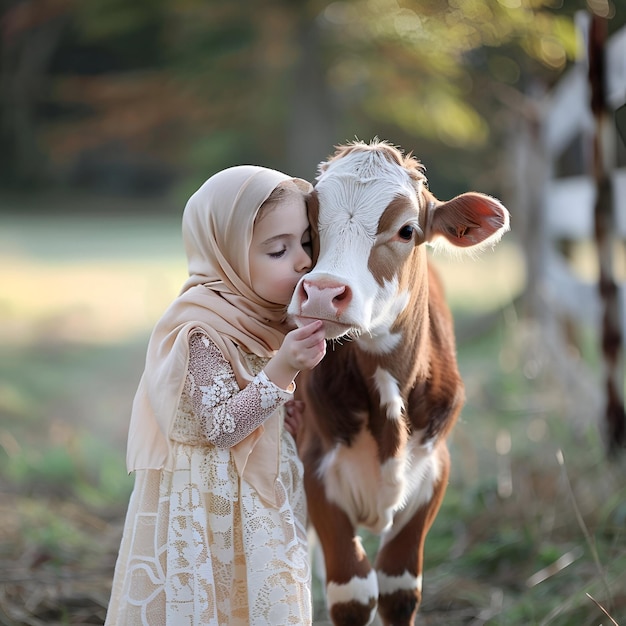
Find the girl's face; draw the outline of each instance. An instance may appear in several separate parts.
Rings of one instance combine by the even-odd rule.
[[[311,255],[311,242],[306,207],[303,197],[293,194],[289,194],[275,205],[266,208],[257,220],[254,227],[249,256],[251,284],[252,288],[260,297],[275,304],[288,305],[299,280],[312,266]]]

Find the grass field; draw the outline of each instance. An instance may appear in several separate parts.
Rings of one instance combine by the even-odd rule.
[[[110,217],[0,217],[0,568],[0,624],[102,624],[131,480],[124,473],[124,449],[130,403],[141,372],[148,332],[186,277],[178,215],[124,218],[120,212]],[[556,359],[544,332],[521,319],[513,303],[525,282],[520,253],[511,238],[477,260],[440,259],[440,266],[459,329],[459,359],[467,390],[467,405],[451,439],[453,471],[445,503],[428,537],[421,624],[454,626],[459,624],[592,626],[626,622],[626,466],[623,461],[607,462],[597,425],[598,404],[593,335],[588,333],[582,360],[576,351]],[[325,617],[320,593],[316,595],[320,623]],[[376,538],[366,537],[368,549],[375,550]],[[562,375],[563,360],[569,365],[567,375]]]

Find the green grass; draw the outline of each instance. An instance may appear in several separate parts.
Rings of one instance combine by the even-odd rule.
[[[128,394],[136,374],[138,348],[134,344],[126,347],[68,346],[64,350],[56,346],[52,349],[40,345],[22,348],[6,347],[0,360],[0,444],[0,472],[9,488],[27,494],[77,498],[88,506],[97,507],[111,504],[118,505],[129,496],[131,481],[119,472],[124,463],[123,432],[120,416],[129,414]]]
[[[141,371],[149,329],[176,290],[171,281],[158,282],[161,275],[180,276],[180,261],[173,253],[180,233],[169,220],[116,219],[107,224],[84,223],[67,232],[67,222],[48,220],[45,225],[12,219],[10,237],[13,254],[3,247],[4,277],[10,279],[11,266],[23,273],[11,285],[26,284],[28,290],[0,296],[0,500],[0,569],[9,572],[1,582],[0,619],[30,601],[30,618],[46,623],[101,623],[132,478],[126,476],[123,457],[130,404]],[[619,622],[626,625],[626,467],[623,460],[607,461],[598,426],[599,413],[594,394],[600,387],[595,333],[583,330],[580,349],[559,359],[544,331],[521,320],[511,303],[519,292],[520,268],[514,269],[512,284],[504,274],[489,285],[446,260],[442,267],[459,326],[459,361],[467,392],[467,403],[450,440],[453,468],[446,498],[427,539],[421,624],[454,626],[458,624],[588,626],[611,623],[589,594]],[[48,289],[42,301],[28,299],[30,287],[45,275]],[[149,276],[145,298],[135,303],[136,277],[144,272]],[[21,571],[48,594],[37,605]],[[467,331],[486,315],[494,321],[477,334]],[[479,277],[489,270],[489,258],[484,258],[473,268]],[[84,283],[84,267],[92,268],[99,281]],[[377,539],[365,536],[366,547],[373,553]],[[69,581],[63,589],[52,582],[62,575]],[[321,591],[317,585],[316,598],[323,616]],[[129,312],[126,317],[114,317],[120,306]],[[507,263],[520,254],[503,251]],[[148,243],[154,237],[164,257]]]
[[[562,376],[552,368],[550,351],[538,345],[520,344],[520,337],[527,337],[523,322],[506,323],[505,317],[487,336],[459,347],[460,364],[468,385],[468,402],[460,423],[451,439],[453,471],[449,492],[428,539],[427,550],[436,545],[438,554],[427,556],[427,567],[440,568],[447,544],[455,558],[448,565],[453,577],[472,581],[472,587],[481,584],[499,603],[490,610],[494,613],[485,624],[599,624],[603,617],[586,592],[612,609],[614,618],[626,619],[626,586],[622,581],[626,554],[626,528],[624,524],[626,489],[623,459],[608,463],[595,415],[576,415],[572,409],[581,390],[567,387]],[[564,557],[573,562],[559,570],[559,558]],[[538,577],[537,573],[555,563],[554,569]],[[514,356],[518,362],[501,366]],[[587,405],[580,397],[581,411]],[[536,364],[528,368],[528,359]]]

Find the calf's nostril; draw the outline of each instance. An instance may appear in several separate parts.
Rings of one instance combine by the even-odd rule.
[[[333,301],[342,301],[346,296],[346,288],[342,288],[333,298]]]
[[[336,294],[333,298],[333,305],[338,313],[342,313],[348,306],[350,304],[352,295],[349,287],[343,286],[340,292]]]

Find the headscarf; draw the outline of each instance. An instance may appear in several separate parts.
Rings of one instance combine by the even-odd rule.
[[[188,261],[189,276],[180,293],[154,328],[148,346],[145,368],[133,403],[128,441],[127,470],[171,468],[172,460],[169,448],[169,435],[174,422],[186,376],[189,354],[188,336],[192,329],[200,328],[206,332],[232,366],[240,388],[244,388],[253,378],[243,362],[242,351],[270,359],[278,349],[289,327],[285,322],[286,306],[265,301],[252,290],[250,278],[249,253],[255,219],[260,207],[279,183],[291,180],[305,193],[313,188],[305,180],[291,178],[278,171],[255,166],[237,166],[221,171],[210,178],[190,197],[183,214],[183,239]],[[278,473],[280,447],[280,420],[277,412],[249,436],[231,449],[238,472],[270,503],[275,503],[274,482]]]

